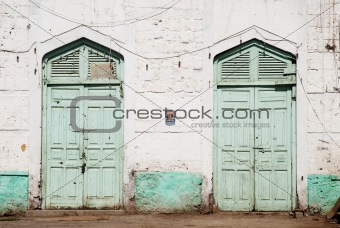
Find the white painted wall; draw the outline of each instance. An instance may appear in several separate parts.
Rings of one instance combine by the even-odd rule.
[[[8,7],[0,4],[0,50],[4,49],[8,51],[0,51],[0,105],[1,103],[0,113],[0,170],[28,170],[29,162],[28,163],[29,154],[29,150],[27,149],[29,137],[29,56],[27,52],[22,53],[18,53],[29,49],[28,35],[29,31],[26,26],[28,25],[27,20],[23,16],[16,14]],[[11,3],[16,9],[21,11],[23,15],[27,17],[28,13],[28,1],[11,1]]]
[[[309,98],[312,105],[308,106],[308,167],[308,173],[325,174],[340,174],[340,132],[339,109],[340,105],[339,98],[339,90],[335,89],[340,87],[339,83],[340,71],[340,57],[339,50],[340,42],[339,38],[340,30],[340,6],[338,3],[335,7],[328,10],[334,3],[333,1],[316,1],[308,5],[308,19],[313,19],[321,12],[327,10],[325,13],[318,17],[309,24],[307,28],[308,48],[307,58],[308,66],[307,77],[305,81]],[[334,51],[326,49],[327,45],[336,46]],[[327,130],[328,134],[324,132]],[[315,114],[313,108],[317,114]]]
[[[332,0],[317,0],[313,1],[299,0],[251,0],[186,0],[176,1],[126,0],[106,1],[83,0],[68,1],[64,0],[39,2],[41,9],[28,0],[12,1],[4,0],[0,7],[0,99],[2,106],[0,110],[0,170],[30,170],[30,199],[32,208],[39,207],[40,203],[41,135],[41,112],[42,78],[41,63],[43,55],[76,39],[84,37],[120,52],[125,58],[124,81],[128,86],[124,87],[126,109],[179,108],[199,108],[213,109],[213,90],[208,87],[213,85],[213,56],[252,38],[257,38],[294,54],[298,53],[297,70],[301,79],[297,84],[297,189],[300,207],[306,207],[306,185],[307,175],[313,173],[326,173],[339,174],[339,149],[321,126],[306,96],[302,84],[308,93],[309,98],[319,118],[333,139],[340,145],[339,116],[339,93],[333,87],[340,87],[337,78],[340,73],[339,48],[339,33],[340,3],[304,26],[310,20],[331,6]],[[133,208],[134,187],[133,182],[133,171],[186,171],[203,173],[203,203],[208,206],[208,198],[212,191],[212,170],[213,128],[194,129],[207,138],[205,138],[186,126],[192,124],[192,120],[177,121],[176,125],[171,127],[165,126],[164,121],[156,124],[159,120],[139,120],[132,118],[125,120],[124,138],[125,143],[138,136],[124,147],[124,204],[127,209]],[[335,52],[325,50],[325,44],[336,45]],[[179,56],[167,59],[144,59],[130,52],[149,58]],[[193,53],[189,52],[209,46],[212,47]],[[29,147],[22,152],[23,144]],[[229,37],[242,31],[245,33]],[[182,67],[177,67],[180,60]],[[204,123],[209,120],[198,120]],[[211,59],[207,58],[211,52]]]

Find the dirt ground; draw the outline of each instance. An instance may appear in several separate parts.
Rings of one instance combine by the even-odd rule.
[[[152,228],[173,227],[192,227],[196,228],[201,227],[232,227],[243,228],[247,227],[256,228],[288,228],[292,227],[303,228],[312,228],[316,227],[331,228],[339,228],[340,224],[337,224],[335,220],[327,220],[323,217],[317,216],[306,216],[302,218],[294,218],[287,213],[273,213],[269,214],[253,213],[216,213],[207,215],[199,214],[132,214],[108,216],[76,216],[54,217],[42,218],[14,217],[0,217],[0,228],[6,227],[92,227],[111,227],[115,228],[126,227]],[[16,218],[17,220],[9,221]]]

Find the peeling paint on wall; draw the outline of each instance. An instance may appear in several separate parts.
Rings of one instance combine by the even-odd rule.
[[[340,176],[335,175],[319,174],[313,174],[308,176],[308,202],[311,212],[320,212],[324,214],[328,212],[334,205],[340,196]]]
[[[14,213],[18,212],[27,210],[28,200],[28,173],[24,171],[0,171],[0,215]]]
[[[138,210],[145,211],[172,212],[190,211],[199,209],[201,202],[201,195],[202,187],[201,189],[202,179],[201,174],[184,172],[137,172],[135,183],[135,193],[136,207]]]

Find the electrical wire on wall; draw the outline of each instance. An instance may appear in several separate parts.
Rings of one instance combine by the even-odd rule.
[[[259,34],[264,40],[269,41],[286,41],[292,44],[298,48],[297,44],[279,35],[262,28],[256,25],[253,25],[241,31],[231,35],[216,42],[209,46],[195,50],[171,56],[165,57],[146,57],[131,51],[125,48],[121,45],[117,45],[123,49],[130,53],[135,55],[141,58],[151,60],[176,58],[176,57],[194,53],[208,49],[224,41],[241,35],[251,30],[255,30],[257,34]],[[88,28],[95,27],[113,27],[123,25],[127,25],[149,19],[153,17],[157,16],[167,11],[172,8],[182,0],[177,0],[175,3],[171,2],[159,8],[163,8],[170,4],[172,4],[168,7],[160,13],[154,14],[150,16],[144,16],[130,19],[120,22],[124,22],[123,24],[113,25],[90,25],[67,18],[56,13],[52,10],[37,3],[31,0],[28,0],[42,10],[63,19],[77,24],[81,26],[90,27]],[[258,30],[261,30],[272,35],[276,36],[281,39],[273,39],[267,38]],[[110,36],[114,41],[120,41]],[[118,22],[111,22],[114,23],[120,23]],[[127,21],[130,22],[126,24]],[[99,32],[96,29],[95,31]],[[103,35],[109,36],[105,34]]]
[[[303,83],[302,84],[302,79],[298,71],[297,70],[297,75],[300,80],[299,80],[305,96],[306,96],[307,100],[311,107],[317,119],[322,127],[324,131],[328,136],[334,143],[340,150],[340,146],[334,139],[330,134],[328,130],[326,128],[324,124],[321,120],[309,97],[306,89]]]
[[[29,0],[30,2],[42,10],[46,12],[62,19],[76,24],[81,25],[88,27],[115,27],[124,25],[128,25],[130,24],[139,22],[162,14],[171,9],[182,0],[178,0],[172,1],[160,7],[156,7],[157,9],[146,14],[142,16],[129,19],[122,21],[109,22],[101,23],[93,24],[95,25],[85,24],[84,22],[75,20],[76,19],[71,19],[63,15],[61,15],[57,13],[51,9],[47,7],[37,3],[31,0]],[[162,10],[161,12],[155,13],[160,10]]]
[[[117,42],[117,40],[111,37],[111,40],[113,40],[117,46],[126,51],[138,57],[142,58],[146,60],[165,60],[174,58],[178,58],[182,56],[191,54],[206,50],[210,50],[213,47],[225,41],[233,38],[238,37],[252,30],[256,31],[256,33],[260,35],[264,40],[271,41],[276,41],[280,42],[285,41],[293,45],[298,49],[301,45],[298,45],[294,42],[289,40],[284,37],[278,35],[268,31],[256,25],[253,25],[241,31],[219,40],[208,46],[204,47],[198,49],[177,54],[164,57],[147,57],[132,51],[126,48]],[[278,37],[281,38],[276,40],[267,38],[263,35],[261,33],[259,30],[262,30]],[[211,54],[210,56],[209,60],[211,58]]]
[[[29,49],[25,50],[18,51],[14,50],[2,49],[0,49],[0,52],[15,53],[17,54],[26,53],[30,51],[35,44],[36,46],[36,42],[33,42],[30,47]]]

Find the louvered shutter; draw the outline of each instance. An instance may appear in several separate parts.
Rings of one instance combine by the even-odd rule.
[[[215,63],[218,71],[217,78],[217,85],[249,85],[261,84],[262,85],[269,84],[267,85],[280,84],[290,84],[296,80],[295,73],[295,56],[269,45],[265,45],[261,42],[257,40],[252,40],[229,50],[215,57],[216,61]]]
[[[221,63],[221,78],[222,80],[227,79],[250,79],[250,66],[249,61],[250,63],[249,56],[249,52],[247,52],[236,57],[228,60]]]
[[[261,52],[260,50],[258,60],[259,62],[258,67],[259,65],[258,73],[258,77],[260,80],[263,79],[280,78],[284,77],[284,73],[286,68],[287,68],[287,63],[271,56],[266,53],[267,52]]]
[[[81,51],[77,50],[71,53],[60,57],[56,59],[51,62],[51,77],[79,77],[79,56],[80,52]]]
[[[45,83],[70,84],[68,83],[111,83],[117,84],[121,81],[120,73],[123,60],[119,55],[119,54],[109,49],[94,45],[81,44],[69,49],[67,47],[63,47],[50,54],[51,57],[46,57],[43,67],[47,69],[44,75]],[[86,41],[86,43],[94,44],[93,43]]]

